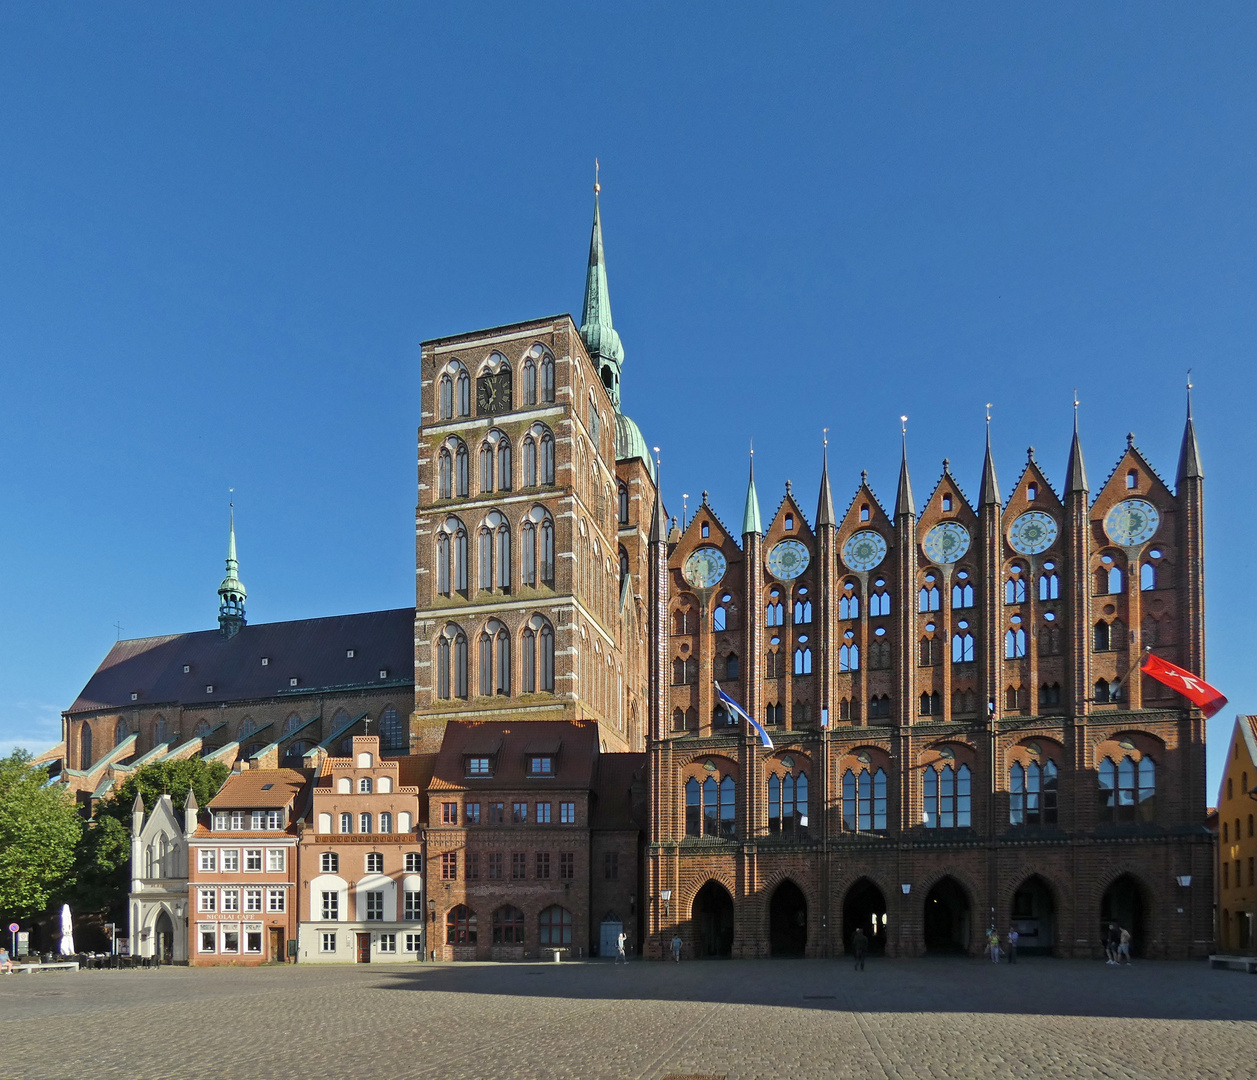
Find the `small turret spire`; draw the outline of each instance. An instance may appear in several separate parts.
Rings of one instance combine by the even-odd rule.
[[[828,427],[823,432],[823,459],[822,474],[816,519],[817,527],[835,525],[833,504],[827,468]]]
[[[663,504],[661,477],[661,462],[659,457],[660,447],[654,447],[657,484],[656,497],[652,518],[652,524],[649,539],[649,543],[666,542],[669,537],[668,518]]]
[[[234,500],[229,504],[230,508],[229,542],[226,563],[226,575],[218,589],[220,599],[219,620],[220,632],[227,638],[234,637],[246,623],[244,603],[248,594],[238,576],[238,565],[236,543],[234,528]]]
[[[908,418],[905,414],[901,419],[902,454],[900,474],[895,509],[895,518],[907,515],[915,516],[915,504],[911,487],[908,466],[906,443],[906,425]]]
[[[1067,466],[1067,478],[1065,490],[1066,495],[1076,491],[1085,492],[1089,491],[1079,434],[1078,419],[1079,400],[1075,389],[1073,405],[1074,413],[1074,424],[1073,433]]]
[[[595,202],[584,300],[579,333],[617,409],[620,403],[619,382],[624,353],[620,337],[613,326],[600,218],[598,170],[597,158],[595,164]]]
[[[752,441],[750,452],[749,478],[742,529],[742,534],[747,535],[753,533],[762,535],[763,531],[760,509],[754,480],[753,445]]]
[[[991,403],[987,403],[986,410],[986,444],[983,471],[979,494],[979,506],[1002,505],[1002,500],[999,490],[991,445]]]
[[[1186,387],[1187,395],[1187,413],[1177,472],[1176,485],[1180,487],[1186,479],[1203,479],[1203,473],[1192,413],[1192,392],[1191,369],[1189,369]]]

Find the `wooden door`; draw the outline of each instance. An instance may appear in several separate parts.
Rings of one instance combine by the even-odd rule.
[[[356,949],[356,962],[361,963],[369,963],[371,959],[371,934],[368,932],[363,933],[361,932],[356,935],[357,942]]]
[[[284,961],[284,933],[282,928],[271,927],[269,931],[269,960],[274,963],[279,963]]]

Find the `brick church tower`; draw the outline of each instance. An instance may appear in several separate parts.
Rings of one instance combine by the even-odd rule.
[[[415,705],[411,742],[421,751],[436,750],[448,720],[595,720],[604,751],[639,750],[645,747],[647,541],[656,497],[655,468],[638,426],[621,411],[620,384],[625,350],[613,326],[597,189],[581,327],[566,314],[422,343],[422,413],[418,436],[418,496],[416,520]]]

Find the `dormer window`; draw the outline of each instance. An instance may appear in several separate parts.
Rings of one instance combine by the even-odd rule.
[[[269,657],[263,656],[261,659],[261,666],[265,667],[269,666]]]
[[[470,757],[466,759],[466,775],[470,777],[488,777],[492,775],[491,758],[487,757]]]
[[[530,756],[528,771],[530,776],[539,777],[553,775],[553,758],[549,756]]]
[[[206,694],[213,694],[214,690],[213,684],[207,684],[205,690]]]
[[[346,659],[353,659],[355,656],[355,650],[351,648],[346,650]]]
[[[297,677],[290,677],[290,687],[294,688],[298,686],[299,681]]]
[[[229,828],[229,814],[225,811],[219,811],[215,813],[214,822],[214,827],[216,831],[227,831]]]
[[[138,692],[132,692],[130,696],[132,702],[137,702],[139,696]]]
[[[191,669],[190,665],[186,664],[183,667],[183,673],[188,674],[190,673]]]
[[[389,678],[389,671],[385,668],[380,668],[379,671],[379,678],[382,680]]]

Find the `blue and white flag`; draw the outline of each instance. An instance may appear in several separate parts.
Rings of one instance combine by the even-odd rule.
[[[758,733],[765,748],[774,749],[774,745],[766,730],[762,724],[756,720],[728,695],[721,689],[718,682],[713,680],[718,697],[725,706],[746,720]]]

